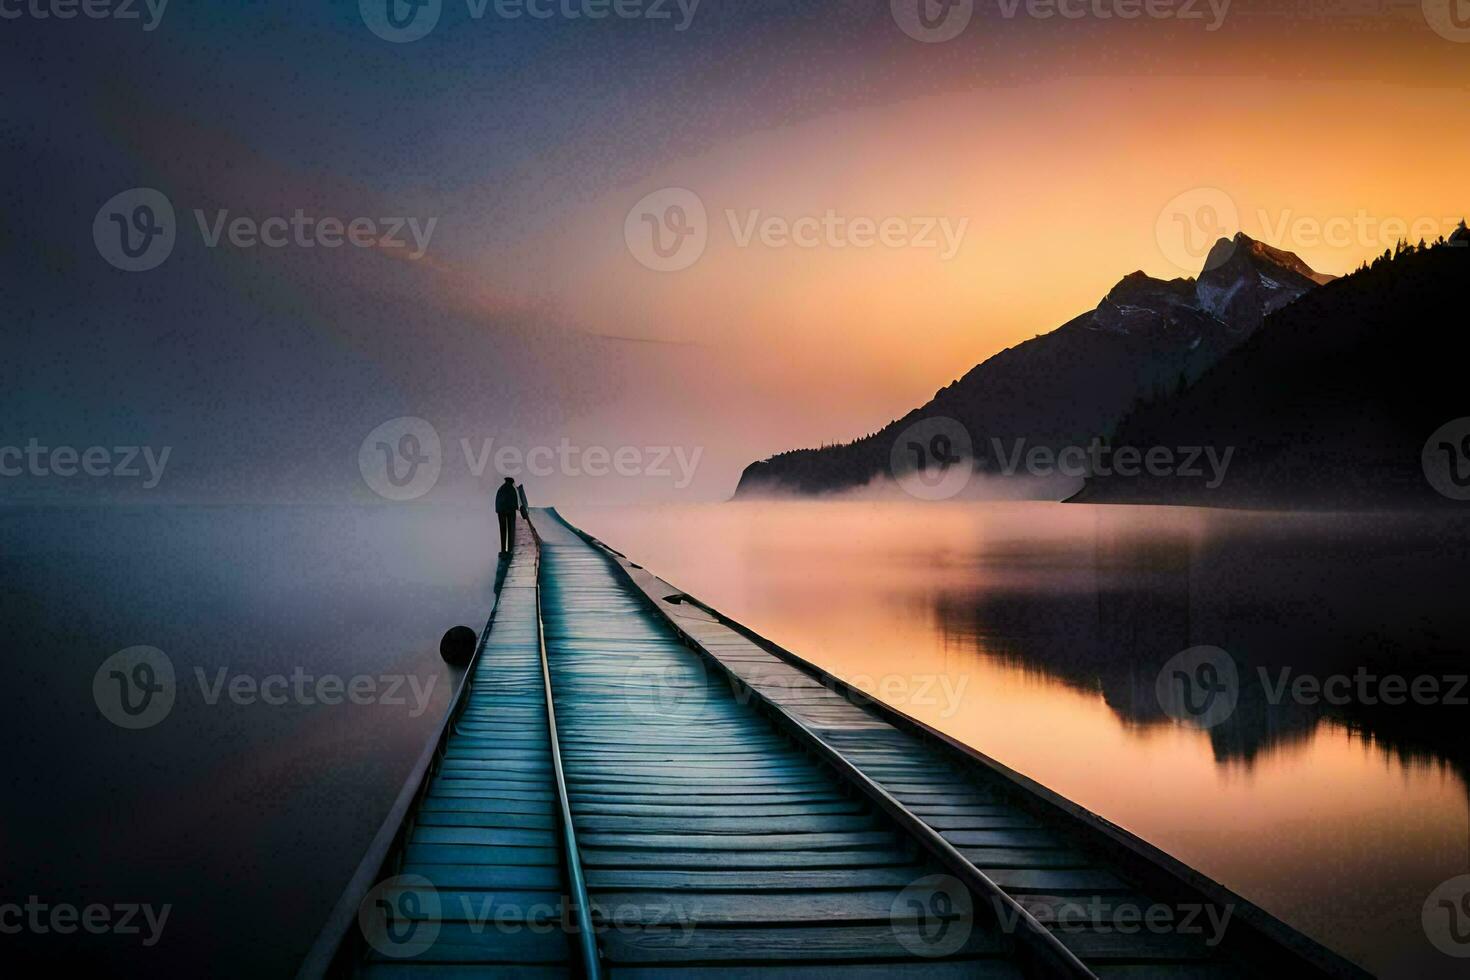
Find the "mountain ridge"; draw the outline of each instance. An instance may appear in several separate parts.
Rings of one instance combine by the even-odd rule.
[[[1239,234],[1214,243],[1199,277],[1164,280],[1136,271],[1122,277],[1093,308],[1052,330],[997,352],[936,392],[930,401],[868,435],[841,445],[785,451],[745,467],[734,497],[788,494],[825,494],[857,489],[891,473],[890,452],[901,431],[928,418],[951,418],[965,428],[976,447],[989,439],[1025,439],[1029,444],[1056,448],[1085,444],[1108,433],[1139,400],[1153,397],[1196,378],[1260,327],[1266,316],[1334,278],[1314,271],[1296,255]],[[975,453],[970,456],[977,470],[995,472],[995,462]]]
[[[1463,224],[1449,239],[1424,248],[1406,244],[1271,316],[1263,330],[1228,354],[1195,384],[1155,402],[1140,404],[1119,423],[1115,441],[1132,446],[1187,444],[1230,448],[1235,461],[1217,488],[1207,489],[1158,474],[1093,474],[1071,501],[1091,503],[1165,503],[1235,507],[1306,507],[1463,506],[1461,492],[1436,484],[1435,472],[1452,465],[1459,474],[1463,465],[1455,455],[1461,427],[1470,435],[1470,405],[1462,396],[1460,368],[1470,356],[1470,335],[1462,327],[1470,274],[1470,232]],[[1451,462],[1445,464],[1426,447],[1443,452],[1442,440],[1450,442]]]

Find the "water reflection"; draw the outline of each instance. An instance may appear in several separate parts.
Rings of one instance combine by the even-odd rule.
[[[1249,764],[1272,746],[1303,742],[1324,722],[1336,723],[1357,737],[1392,751],[1404,762],[1442,761],[1464,776],[1470,759],[1461,710],[1470,692],[1463,684],[1467,664],[1458,646],[1470,633],[1470,608],[1463,603],[1456,572],[1465,565],[1465,528],[1443,520],[1205,515],[1194,529],[1142,524],[1125,514],[1098,514],[1090,558],[1079,548],[1077,562],[1091,564],[1092,575],[1061,575],[1051,589],[1029,582],[1020,587],[944,588],[934,596],[935,613],[946,644],[970,645],[1015,668],[1038,670],[1079,690],[1096,691],[1123,722],[1137,725],[1170,724],[1155,689],[1160,669],[1179,652],[1205,643],[1227,651],[1239,673],[1238,703],[1229,718],[1207,730],[1217,760]],[[1418,705],[1407,679],[1421,675],[1435,680],[1421,685]],[[1340,678],[1319,692],[1315,681]]]
[[[836,673],[1138,833],[1384,976],[1448,975],[1455,964],[1428,944],[1419,921],[1423,899],[1441,880],[1470,869],[1470,807],[1467,803],[1466,689],[1454,690],[1470,634],[1470,610],[1462,600],[1470,522],[1453,517],[1240,514],[1172,508],[1087,508],[1045,504],[939,505],[804,503],[577,511],[567,514],[665,577]],[[1180,652],[1204,644],[1226,651],[1239,676],[1235,707],[1221,723],[1204,730],[1180,726],[1163,711],[1157,688],[1161,669]],[[1378,679],[1390,674],[1440,677],[1437,704],[1363,704],[1360,692],[1384,693]],[[1294,697],[1291,684],[1301,677],[1346,679],[1347,703]]]
[[[446,705],[453,678],[436,651],[444,628],[463,622],[481,629],[492,599],[494,528],[488,508],[142,507],[0,507],[0,622],[5,623],[7,684],[0,734],[8,748],[0,806],[0,903],[35,895],[47,904],[149,903],[172,910],[159,942],[148,947],[128,936],[38,933],[4,937],[6,963],[18,976],[54,972],[59,960],[112,977],[186,975],[206,963],[210,977],[289,975],[351,874]],[[93,698],[93,673],[115,652],[140,643],[157,647],[171,659],[178,678],[177,698],[166,718],[146,730],[124,730],[109,722]],[[387,680],[367,702],[294,682],[297,677]],[[264,684],[272,675],[291,679],[291,686],[233,696],[225,685],[239,676]]]

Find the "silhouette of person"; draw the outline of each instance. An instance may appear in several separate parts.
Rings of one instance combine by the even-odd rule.
[[[524,491],[516,486],[513,478],[507,476],[495,495],[495,508],[498,518],[500,533],[500,555],[508,555],[513,551],[515,535],[515,517],[517,510],[525,511],[525,502]]]

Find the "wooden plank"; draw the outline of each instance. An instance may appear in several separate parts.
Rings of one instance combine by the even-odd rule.
[[[890,926],[856,925],[796,928],[701,928],[686,932],[673,929],[651,930],[614,930],[603,934],[603,944],[609,958],[618,963],[637,963],[734,960],[743,962],[762,961],[782,964],[807,960],[836,961],[848,960],[917,959],[909,946],[904,944]],[[998,936],[974,928],[955,955],[1000,954],[1004,948]]]
[[[857,889],[881,887],[906,887],[935,869],[910,864],[905,866],[830,869],[805,867],[772,869],[712,870],[586,867],[589,886],[593,891],[643,889],[696,892],[741,891],[766,888],[772,891]]]
[[[788,963],[774,965],[722,964],[718,966],[647,964],[616,966],[608,975],[616,980],[766,980],[888,980],[1019,980],[1022,974],[1009,959],[987,958],[960,958],[919,962],[889,962],[874,964],[844,962],[839,965]],[[412,976],[405,980],[421,980]]]
[[[905,893],[899,888],[788,893],[757,890],[701,895],[692,902],[688,895],[675,892],[645,891],[633,892],[610,890],[600,892],[594,899],[594,910],[602,922],[614,920],[625,926],[640,923],[664,924],[680,916],[697,925],[793,925],[803,923],[837,923],[858,922],[881,923],[914,918],[920,913],[899,898]],[[962,902],[930,917],[952,921],[973,919],[974,909]]]

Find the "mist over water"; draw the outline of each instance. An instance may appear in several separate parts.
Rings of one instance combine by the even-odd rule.
[[[439,637],[452,624],[482,630],[490,608],[494,564],[493,519],[486,508],[358,507],[0,507],[0,608],[12,672],[0,732],[10,749],[0,813],[0,878],[7,899],[74,905],[144,903],[171,908],[158,942],[145,946],[143,936],[34,933],[5,937],[7,965],[92,962],[110,976],[206,975],[249,977],[290,975],[329,913],[446,706],[454,677],[438,657]],[[139,645],[153,646],[171,661],[178,688],[170,711],[152,727],[128,731],[112,723],[94,698],[94,675],[115,652]],[[346,691],[355,678],[362,687],[356,702]]]
[[[1302,704],[1270,696],[1280,671],[1461,674],[1470,618],[1459,592],[1466,530],[1450,517],[1253,514],[1012,502],[929,504],[827,501],[562,509],[566,516],[675,584],[848,680],[1115,821],[1383,976],[1450,976],[1419,924],[1424,899],[1439,882],[1470,869],[1465,707]],[[438,639],[451,624],[482,629],[491,604],[494,540],[488,505],[409,504],[350,507],[12,507],[0,509],[0,604],[15,671],[0,734],[13,749],[0,816],[0,851],[0,878],[12,892],[53,902],[148,902],[173,909],[158,944],[143,948],[140,937],[29,935],[13,962],[65,951],[125,977],[210,966],[211,976],[283,975],[300,961],[442,714],[454,679],[437,654]],[[179,684],[173,708],[159,724],[132,732],[112,724],[94,699],[93,680],[106,659],[133,645],[152,645],[170,658]],[[1179,726],[1163,711],[1155,683],[1172,656],[1202,644],[1226,650],[1240,671],[1239,701],[1229,718],[1209,731]],[[402,704],[235,701],[227,682],[296,674],[403,678],[428,695],[421,705],[405,685]]]
[[[1435,885],[1470,870],[1470,756],[1463,735],[1470,709],[1460,704],[1306,704],[1291,694],[1294,679],[1354,674],[1454,677],[1468,672],[1461,651],[1470,630],[1457,576],[1466,558],[1463,518],[1340,514],[1281,514],[1020,503],[768,502],[651,508],[564,508],[565,515],[667,580],[852,683],[1127,828],[1381,976],[1449,976],[1453,964],[1425,939],[1420,910]],[[1239,672],[1239,699],[1228,719],[1208,730],[1182,726],[1165,713],[1156,684],[1173,656],[1200,645],[1224,649]]]

